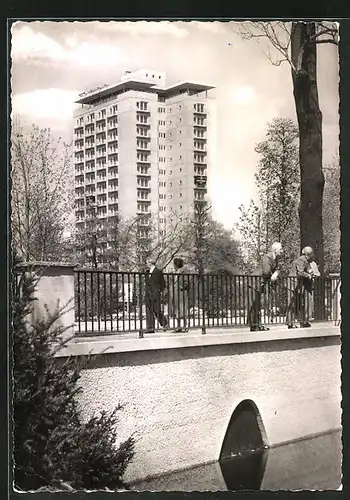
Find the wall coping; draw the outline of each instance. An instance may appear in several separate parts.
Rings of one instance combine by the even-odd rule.
[[[21,269],[30,267],[35,268],[74,268],[78,265],[76,263],[64,262],[59,262],[39,261],[28,261],[30,262],[25,262],[16,264],[15,267],[17,269]]]
[[[234,345],[251,344],[264,342],[306,339],[333,337],[340,337],[340,328],[331,323],[324,323],[307,329],[289,330],[284,327],[273,327],[270,331],[262,332],[250,332],[245,330],[219,329],[211,330],[203,336],[199,330],[183,334],[169,333],[150,334],[141,339],[136,332],[124,334],[87,338],[81,338],[77,337],[63,349],[56,353],[56,357],[85,356],[92,354],[101,354],[106,355],[110,354],[175,349],[224,345]]]

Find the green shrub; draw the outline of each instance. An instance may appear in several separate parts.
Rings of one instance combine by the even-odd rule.
[[[116,490],[124,488],[123,475],[134,453],[134,440],[132,436],[124,442],[118,444],[117,423],[117,414],[122,406],[118,406],[110,415],[104,412],[98,417],[94,416],[84,423],[78,409],[77,396],[81,389],[78,384],[83,363],[76,358],[71,358],[59,363],[54,355],[56,350],[63,346],[60,337],[65,329],[56,323],[64,311],[61,307],[51,314],[47,310],[47,317],[33,321],[29,320],[33,305],[36,279],[30,272],[12,272],[13,386],[13,450],[15,487],[25,491],[45,488],[72,489],[105,489]],[[18,263],[18,259],[14,258],[13,267]]]

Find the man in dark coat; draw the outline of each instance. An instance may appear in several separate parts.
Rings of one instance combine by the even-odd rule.
[[[162,310],[161,297],[165,287],[165,279],[162,270],[157,267],[155,262],[152,259],[146,272],[145,291],[146,319],[146,333],[155,333],[155,317],[164,329],[167,327],[167,320]]]
[[[266,292],[269,285],[277,280],[279,274],[278,269],[278,259],[282,252],[283,251],[281,243],[275,242],[271,247],[271,251],[264,255],[259,266],[248,280],[248,295],[250,307],[248,313],[248,323],[250,326],[250,331],[263,331],[270,329],[265,327],[261,324],[261,297],[262,293]]]
[[[287,313],[287,324],[289,329],[296,328],[295,321],[298,318],[301,327],[306,328],[311,326],[309,322],[309,314],[310,310],[308,300],[312,293],[312,282],[313,274],[310,265],[314,258],[313,248],[309,247],[305,247],[302,251],[301,256],[294,260],[290,269],[288,281],[288,295],[289,301]]]

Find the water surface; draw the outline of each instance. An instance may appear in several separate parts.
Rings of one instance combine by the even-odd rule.
[[[201,465],[192,468],[171,473],[137,483],[132,488],[138,491],[200,491],[255,490],[328,490],[337,490],[341,484],[341,432],[337,431],[310,439],[279,446],[266,450],[262,449],[231,458],[227,458],[219,462]]]

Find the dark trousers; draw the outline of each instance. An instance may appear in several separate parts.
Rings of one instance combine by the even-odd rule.
[[[310,302],[310,293],[305,289],[301,288],[297,288],[294,290],[289,290],[288,297],[288,304],[287,315],[286,320],[288,325],[292,325],[297,319],[301,324],[309,322],[311,305]]]
[[[248,286],[248,298],[250,307],[249,307],[247,320],[248,324],[252,327],[256,327],[261,325],[261,296],[264,290],[264,285],[258,285],[256,286]]]
[[[159,296],[146,296],[145,300],[146,310],[146,326],[147,330],[155,330],[155,317],[163,328],[167,325],[167,321],[161,307],[161,301]]]

